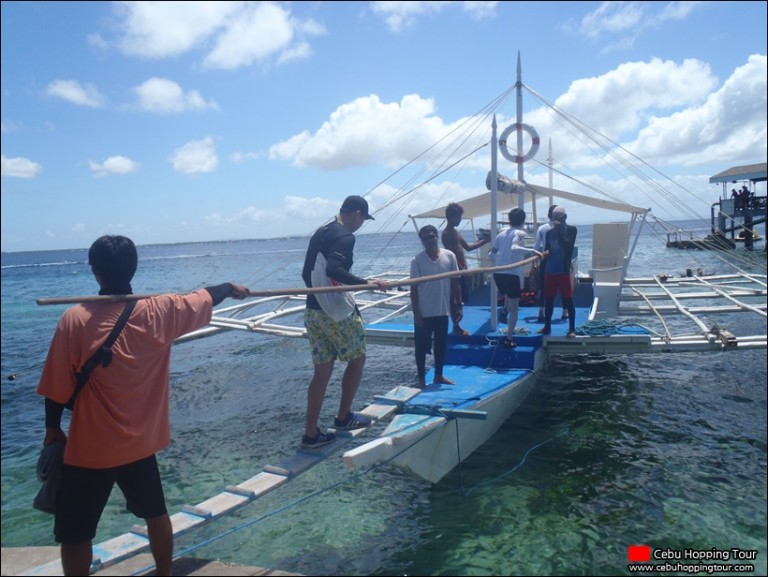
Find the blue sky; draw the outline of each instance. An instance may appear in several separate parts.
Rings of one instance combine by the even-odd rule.
[[[521,55],[525,85],[630,149],[702,201],[695,211],[704,218],[722,190],[707,179],[728,167],[766,161],[766,2],[2,2],[2,251],[85,248],[101,234],[127,234],[138,244],[276,237],[307,234],[336,213],[345,195],[366,194],[382,179],[514,83],[517,54]],[[488,155],[463,183],[440,179],[408,208],[410,213],[429,208],[436,199],[458,200],[484,191]],[[585,168],[568,138],[550,133],[541,103],[529,98],[523,106],[524,121],[538,128],[543,143],[552,141],[554,157]],[[380,211],[362,232],[378,232],[399,224]],[[386,189],[375,189],[368,197],[374,212],[386,205]],[[546,183],[546,170],[531,170],[531,181]],[[500,120],[515,119],[513,102]],[[576,214],[572,222],[587,222],[591,214]],[[514,176],[514,168],[500,165],[500,171]],[[536,157],[546,158],[546,145]]]

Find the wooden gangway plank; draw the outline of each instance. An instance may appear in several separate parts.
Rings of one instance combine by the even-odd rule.
[[[266,465],[261,472],[238,484],[227,486],[224,491],[195,505],[184,505],[182,510],[170,516],[174,537],[179,537],[193,529],[216,520],[237,510],[281,486],[319,463],[355,438],[365,433],[367,429],[363,428],[350,431],[338,431],[336,439],[332,443],[318,449],[297,450],[295,454],[274,465]],[[134,525],[129,532],[94,545],[91,573],[109,567],[136,555],[149,551],[149,541],[146,525]],[[361,412],[372,419],[372,424],[389,417],[402,404],[419,394],[419,389],[400,385],[381,396],[377,396],[375,402],[365,407]],[[55,576],[64,574],[60,558],[31,569],[23,575]]]

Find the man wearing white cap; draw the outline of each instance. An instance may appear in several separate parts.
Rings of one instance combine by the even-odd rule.
[[[554,227],[552,219],[552,214],[558,205],[551,205],[548,210],[548,222],[541,225],[538,229],[533,247],[536,251],[543,252],[545,244],[546,233]],[[538,283],[537,297],[539,302],[538,321],[543,323],[544,319],[544,310],[545,298],[543,292],[544,278],[545,272],[544,261],[542,261],[537,269],[538,275],[537,279]],[[568,311],[563,307],[561,319],[568,318]]]
[[[575,329],[575,310],[573,300],[574,293],[571,274],[572,267],[571,263],[577,234],[577,228],[566,224],[567,215],[564,207],[558,206],[552,212],[552,218],[553,228],[546,233],[545,240],[545,250],[549,255],[544,263],[545,271],[544,282],[545,314],[545,326],[537,332],[548,336],[551,332],[551,322],[554,306],[554,300],[559,290],[564,310],[568,311],[569,328],[567,336],[572,338],[576,336]]]

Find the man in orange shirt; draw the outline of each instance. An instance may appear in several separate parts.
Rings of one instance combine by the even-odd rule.
[[[151,550],[155,560],[157,575],[170,575],[173,550],[173,530],[167,511],[155,454],[170,443],[169,408],[170,349],[175,338],[209,324],[213,307],[228,297],[240,299],[249,296],[249,290],[241,285],[226,283],[182,295],[161,295],[139,300],[112,348],[112,360],[108,366],[96,366],[76,400],[70,422],[69,439],[60,426],[63,411],[75,388],[76,374],[107,337],[124,308],[124,302],[91,302],[75,305],[64,312],[55,331],[37,390],[45,399],[45,446],[57,440],[65,443],[64,463],[56,504],[54,534],[61,547],[61,561],[65,575],[88,575],[92,559],[92,543],[99,520],[115,483],[120,487],[133,514],[146,520]],[[138,256],[134,243],[125,236],[102,236],[91,245],[88,256],[91,269],[100,287],[99,295],[132,294],[130,283],[137,268]]]

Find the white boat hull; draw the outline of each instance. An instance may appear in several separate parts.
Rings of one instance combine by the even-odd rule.
[[[507,374],[503,370],[486,373],[479,367],[446,367],[446,376],[453,379],[450,369],[466,373],[473,370],[463,379],[473,381],[467,384],[468,390],[484,380],[492,383],[493,391],[476,401],[461,403],[456,410],[446,407],[434,407],[433,414],[422,414],[426,407],[418,404],[419,397],[414,398],[411,406],[402,410],[416,410],[396,415],[379,437],[344,454],[344,463],[351,467],[359,468],[385,462],[406,468],[430,482],[436,483],[490,438],[521,404],[534,385],[538,376],[535,371],[517,371]],[[438,397],[441,389],[459,395],[463,383],[457,379],[457,386],[435,385]]]

